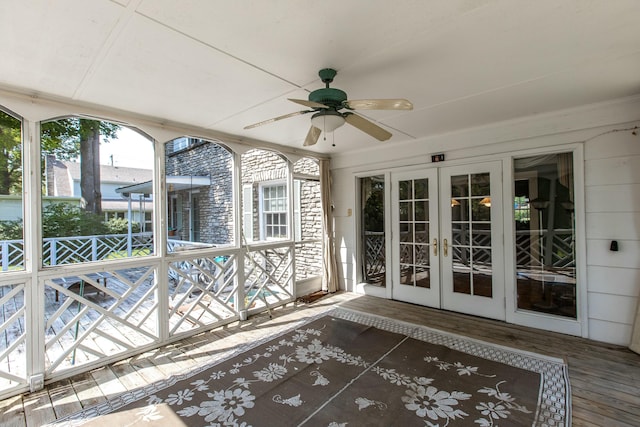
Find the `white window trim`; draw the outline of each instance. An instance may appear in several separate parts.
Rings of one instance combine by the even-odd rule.
[[[291,237],[290,213],[289,208],[290,204],[288,183],[284,180],[275,181],[259,182],[258,216],[260,227],[260,241],[276,241],[290,239]],[[287,237],[283,238],[278,238],[266,237],[266,225],[264,217],[265,213],[263,209],[264,198],[263,196],[264,188],[273,187],[277,187],[280,186],[284,186],[285,190],[285,199],[287,204],[285,210],[283,211],[287,216],[286,224],[287,230]]]

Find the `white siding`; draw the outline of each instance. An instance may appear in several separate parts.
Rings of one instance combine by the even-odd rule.
[[[633,135],[631,131],[616,131],[595,137],[585,142],[585,188],[587,244],[589,323],[590,339],[625,345],[629,343],[640,287],[640,136]],[[609,250],[612,239],[618,241],[619,251],[613,252]]]

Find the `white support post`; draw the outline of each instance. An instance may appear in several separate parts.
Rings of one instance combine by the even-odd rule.
[[[40,157],[40,128],[39,123],[27,120],[23,121],[23,185],[24,263],[26,272],[31,274],[25,285],[25,319],[27,335],[26,340],[26,376],[31,388],[41,388],[45,385],[41,379],[45,371],[44,339],[44,281],[38,282],[38,271],[42,261],[42,234],[41,219],[42,205],[40,181],[41,174]]]

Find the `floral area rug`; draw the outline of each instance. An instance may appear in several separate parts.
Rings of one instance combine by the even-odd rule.
[[[566,365],[560,360],[489,344],[416,325],[343,309],[335,309],[276,336],[226,356],[205,367],[123,395],[51,424],[57,426],[243,426],[393,426],[397,425],[442,426],[566,426],[570,424],[570,394]]]

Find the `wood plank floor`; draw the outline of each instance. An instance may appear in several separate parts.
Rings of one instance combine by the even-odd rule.
[[[134,389],[170,375],[207,362],[211,356],[229,347],[267,335],[286,324],[324,310],[336,304],[356,310],[423,325],[499,344],[562,358],[568,361],[572,395],[573,426],[640,426],[640,357],[626,348],[465,315],[370,297],[339,292],[309,304],[289,305],[272,311],[273,320],[266,314],[255,316],[244,322],[232,324],[96,370],[48,385],[44,390],[0,401],[0,426],[36,427],[100,402],[125,391]]]

